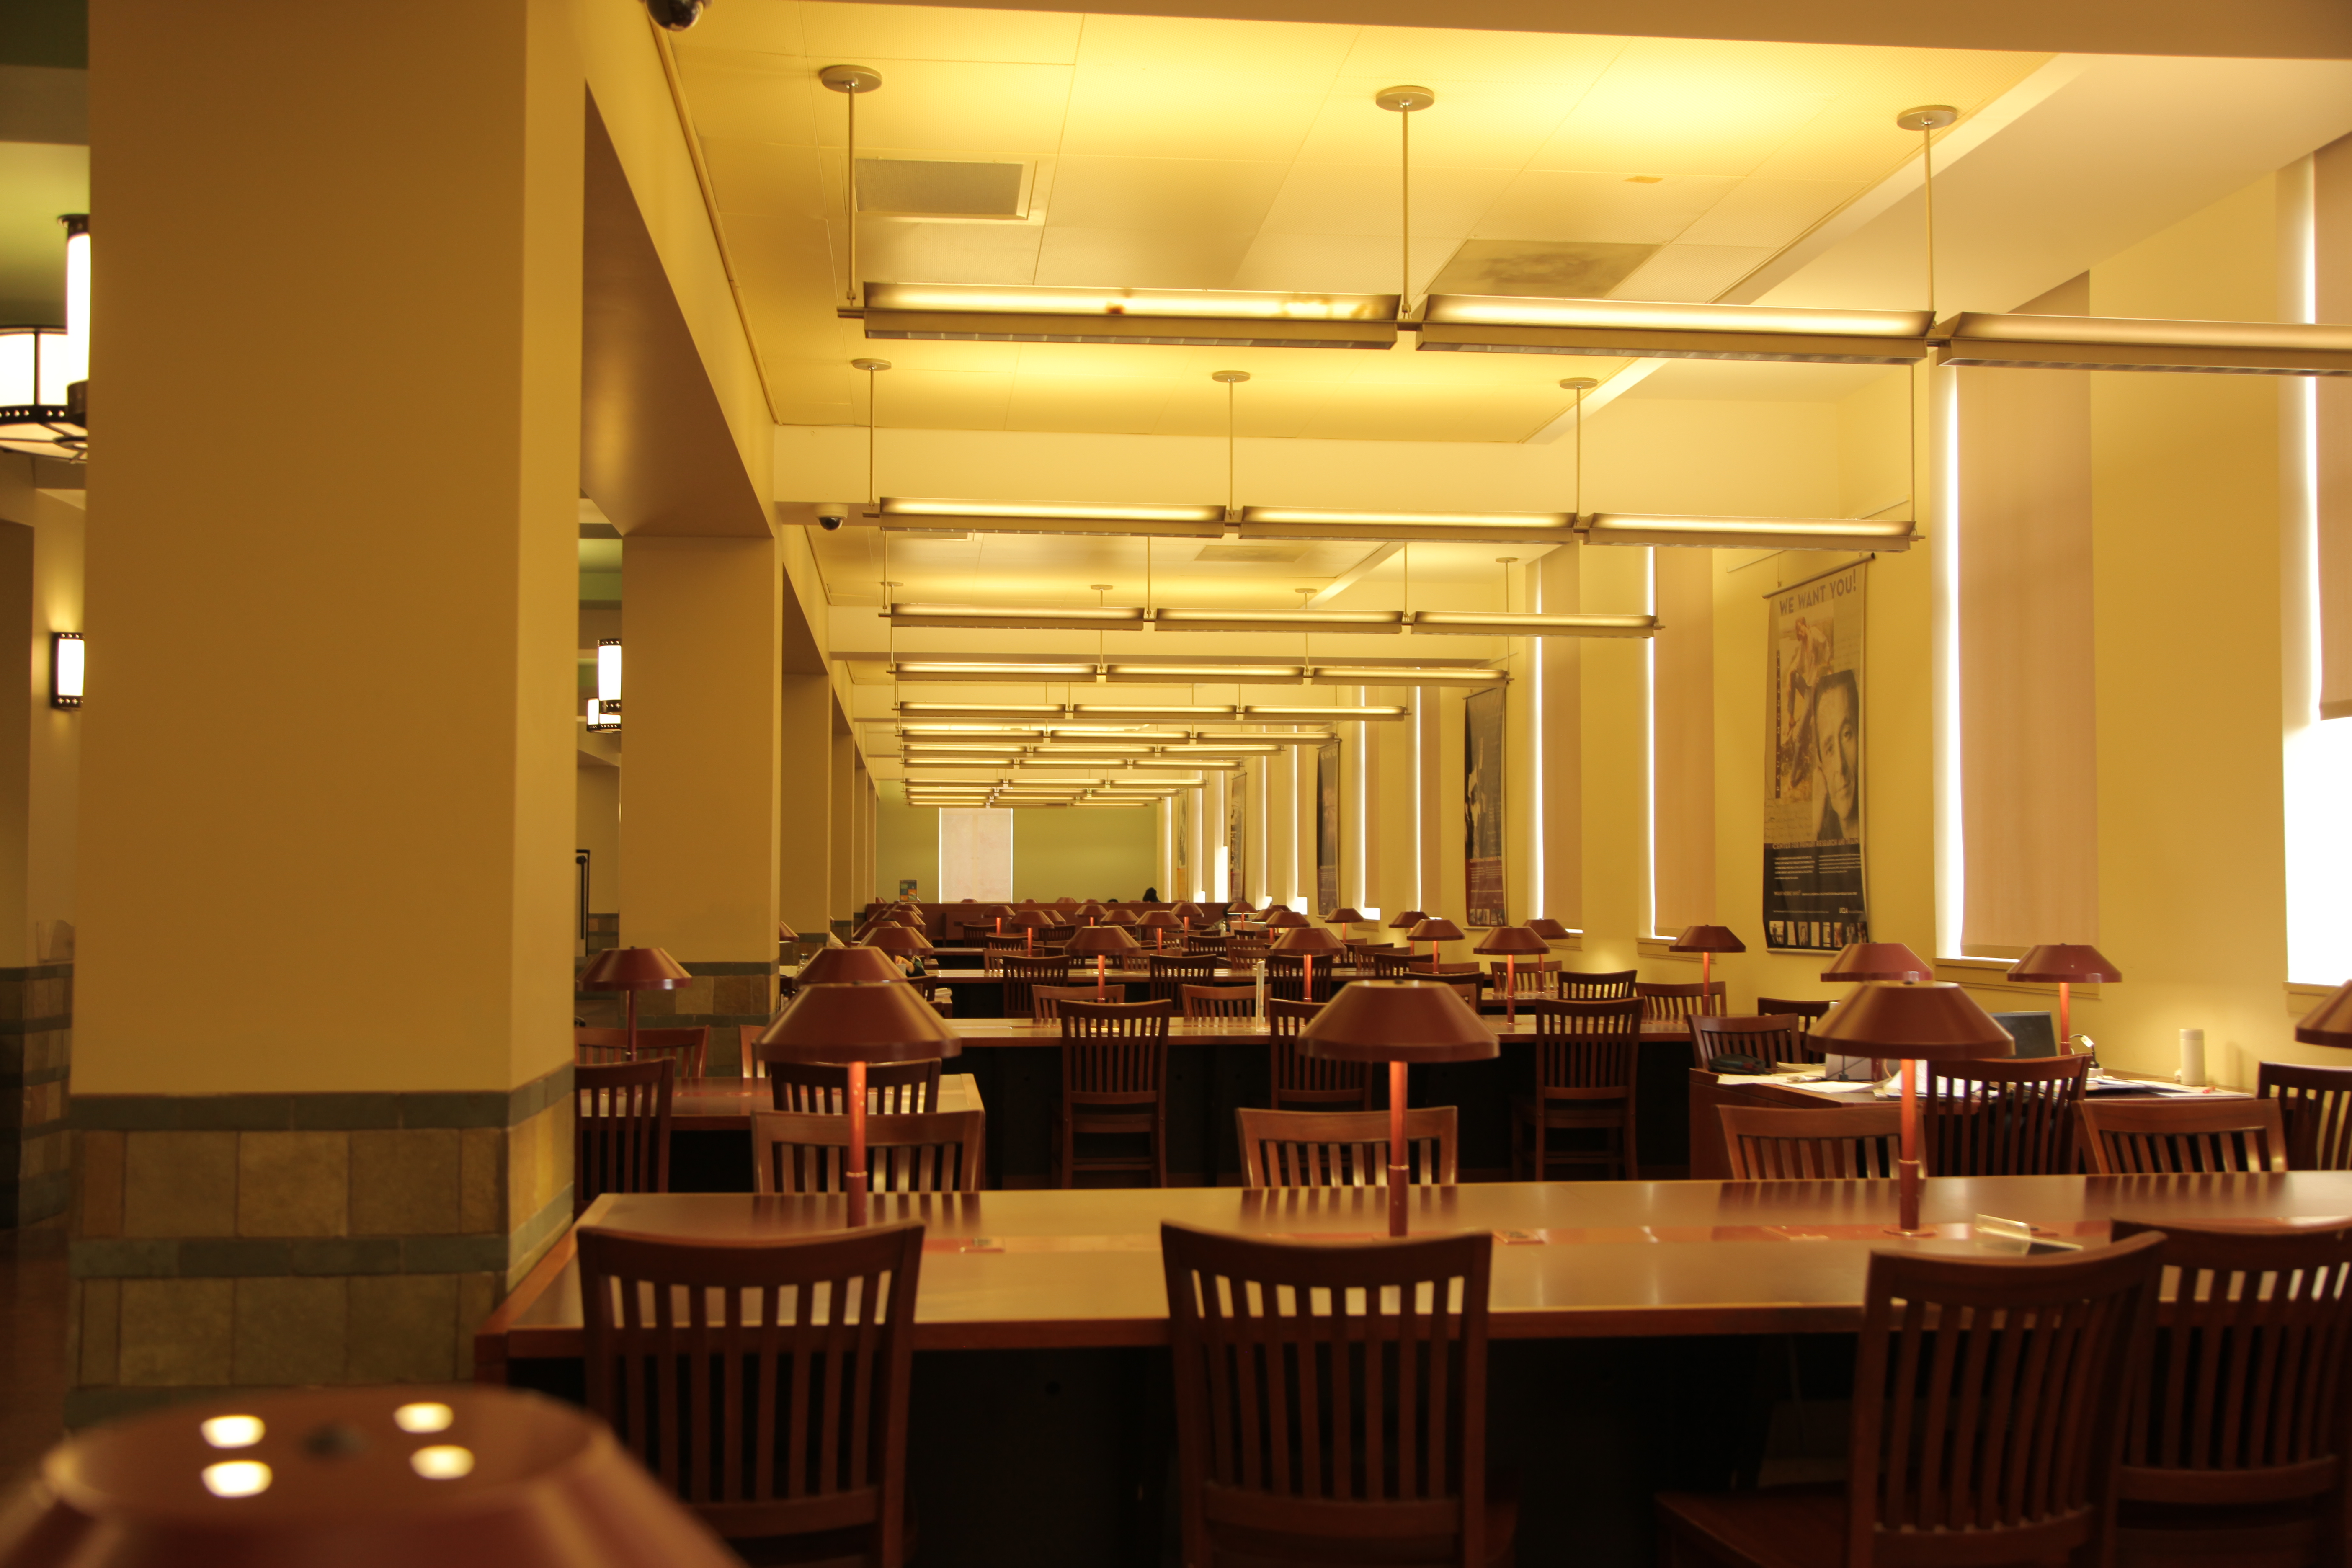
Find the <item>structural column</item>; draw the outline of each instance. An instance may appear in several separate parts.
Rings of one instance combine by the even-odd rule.
[[[91,133],[99,185],[90,400],[108,449],[89,473],[89,700],[82,712],[72,1394],[68,1420],[235,1387],[451,1379],[467,1370],[474,1323],[570,1220],[570,1049],[583,89],[562,8],[530,0],[472,18],[462,36],[416,7],[273,5],[246,27],[166,0],[102,0],[91,8]],[[253,483],[220,420],[267,410],[268,482]],[[381,552],[393,539],[426,571],[386,573]]]
[[[819,941],[830,931],[832,783],[831,742],[834,700],[830,681],[824,674],[785,672],[778,697],[782,735],[782,763],[779,782],[779,831],[776,838],[780,919],[803,937]]]

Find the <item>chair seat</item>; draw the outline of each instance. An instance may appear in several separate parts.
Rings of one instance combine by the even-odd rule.
[[[1846,1491],[1843,1483],[1721,1494],[1661,1494],[1656,1500],[1665,1550],[1661,1561],[1672,1568],[1713,1564],[1727,1568],[1839,1568],[1844,1558],[1844,1537],[1848,1518]]]
[[[1452,1538],[1427,1539],[1391,1537],[1374,1540],[1347,1540],[1308,1535],[1289,1535],[1211,1524],[1210,1531],[1214,1555],[1210,1568],[1287,1568],[1296,1564],[1361,1565],[1368,1568],[1432,1568],[1454,1563]],[[1508,1472],[1489,1473],[1485,1510],[1487,1568],[1507,1568],[1514,1561],[1518,1505],[1517,1479]]]
[[[2120,1504],[2115,1537],[2115,1563],[2121,1568],[2186,1563],[2227,1564],[2231,1568],[2298,1568],[2329,1560],[2320,1548],[2327,1511],[2313,1499],[2291,1503],[2239,1507],[2202,1507],[2127,1501]]]
[[[871,1549],[872,1531],[863,1526],[844,1530],[790,1536],[730,1539],[727,1546],[752,1568],[875,1568],[877,1559]],[[917,1521],[909,1509],[902,1540],[904,1560],[914,1562],[919,1541]]]

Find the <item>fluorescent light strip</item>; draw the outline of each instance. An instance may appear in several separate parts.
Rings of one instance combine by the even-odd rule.
[[[1449,635],[1516,637],[1648,637],[1657,630],[1655,615],[1508,614],[1493,612],[1414,612],[1411,625],[1415,635]]]
[[[893,605],[888,615],[894,626],[999,630],[1141,631],[1297,635],[1396,635],[1408,630],[1423,635],[1639,637],[1654,630],[1654,618],[1643,616],[1379,610],[1327,611],[1113,607],[1101,611],[1067,612],[1050,606],[985,608],[971,606]],[[1409,668],[1348,667],[1335,679],[1331,667],[1213,658],[1190,665],[1093,664],[1068,662],[901,660],[889,668],[906,679],[983,679],[997,676],[1082,681],[1101,674],[1124,681],[1211,679],[1322,680],[1333,684],[1409,683],[1417,673]],[[1762,531],[1842,530],[1872,539],[1907,537],[1908,523],[1774,519],[1651,519],[1612,516],[1600,519],[1612,531],[1592,542],[1629,542],[1616,535],[1636,526],[1675,535],[1673,542],[1702,542],[1682,535],[1696,531],[1743,538]]]
[[[867,282],[863,292],[867,310],[1129,318],[1380,323],[1396,321],[1397,296],[1371,294],[1003,285],[971,285]]]
[[[1109,606],[1042,607],[1007,610],[982,606],[906,605],[893,603],[885,613],[894,626],[920,626],[1108,631],[1141,627],[1150,617],[1142,606]]]
[[[1585,542],[1594,545],[1672,546],[1760,549],[1906,551],[1914,538],[1914,523],[1908,520],[1775,518],[1729,518],[1601,513],[1594,516],[1587,526]]]
[[[1567,513],[1434,512],[1252,506],[1242,509],[1244,524],[1316,524],[1337,523],[1381,527],[1424,527],[1467,530],[1502,527],[1537,531],[1563,530],[1572,524],[1573,519]]]
[[[1402,612],[1383,610],[1306,612],[1294,609],[1262,611],[1243,610],[1161,608],[1150,617],[1155,629],[1165,631],[1222,632],[1339,632],[1374,635],[1397,633],[1405,621]]]
[[[1947,365],[2265,374],[2352,375],[2352,326],[2326,323],[2207,321],[1969,312],[1937,326],[1937,363]]]
[[[1182,723],[1188,727],[1200,724],[1296,725],[1329,721],[1380,721],[1402,718],[1407,710],[1391,707],[1370,708],[1198,706],[1113,707],[1106,705],[961,704],[903,700],[892,706],[902,721],[914,723],[996,719],[1015,722],[1027,720],[1043,726],[1063,721],[1107,729]],[[1264,737],[1277,743],[1306,738],[1277,735]]]
[[[1629,358],[1675,358],[1874,363],[1912,363],[1927,358],[1931,318],[1924,311],[1837,310],[1717,304],[1454,295],[1439,294],[1427,300],[1418,351],[1541,353]]]
[[[878,503],[883,517],[965,518],[1045,521],[1192,521],[1223,523],[1225,516],[1224,507],[1178,503],[1118,503],[919,499],[885,497]]]

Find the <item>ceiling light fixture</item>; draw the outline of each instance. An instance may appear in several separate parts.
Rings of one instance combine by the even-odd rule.
[[[623,645],[621,637],[600,638],[597,648],[595,668],[598,703],[601,712],[618,716],[622,711]]]
[[[2337,324],[2180,321],[1962,312],[1936,327],[1937,364],[1953,366],[2342,376],[2352,374],[2352,326]]]
[[[1159,609],[1152,622],[1156,629],[1169,632],[1281,633],[1345,632],[1370,635],[1393,635],[1402,630],[1402,612],[1392,610],[1307,611],[1302,607],[1295,610]]]
[[[1384,295],[1000,285],[866,283],[863,316],[866,338],[993,342],[1383,350],[1395,342],[1398,300]]]
[[[585,728],[589,733],[606,733],[618,731],[621,728],[620,715],[604,713],[598,700],[591,696],[585,701]]]
[[[858,273],[856,242],[857,207],[856,184],[856,104],[860,94],[877,89],[883,84],[880,75],[867,67],[835,64],[819,71],[817,79],[824,87],[846,97],[846,162],[845,166],[845,300],[854,308],[858,300]]]
[[[1412,280],[1410,258],[1410,128],[1412,114],[1434,105],[1434,93],[1424,86],[1402,85],[1378,90],[1373,100],[1378,107],[1398,114],[1400,127],[1401,275],[1397,315],[1402,321],[1412,314]]]
[[[88,215],[73,214],[58,218],[67,227],[66,328],[29,326],[0,329],[0,449],[77,462],[86,459],[88,444],[87,388],[89,340],[89,234]]]
[[[1423,352],[1547,353],[1618,357],[1895,364],[1927,359],[1932,312],[1801,309],[1745,305],[1438,294],[1426,300],[1418,347]]]
[[[1903,552],[1915,541],[1914,523],[1907,519],[1733,518],[1599,513],[1589,520],[1584,542],[1594,545],[1685,546],[1748,549]]]
[[[1242,535],[1256,539],[1334,539],[1358,541],[1416,541],[1458,542],[1516,542],[1528,539],[1570,542],[1575,519],[1569,513],[1428,512],[1398,510],[1251,506],[1241,510]]]

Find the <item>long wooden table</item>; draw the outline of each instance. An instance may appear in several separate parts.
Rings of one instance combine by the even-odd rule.
[[[707,1077],[681,1079],[673,1091],[673,1131],[748,1131],[753,1111],[772,1109],[772,1089],[765,1078]],[[942,1112],[985,1109],[977,1081],[971,1074],[946,1073],[940,1079],[935,1109]],[[869,1090],[869,1107],[875,1098]]]

